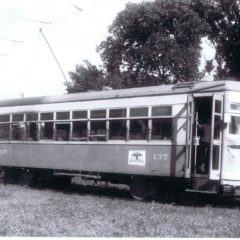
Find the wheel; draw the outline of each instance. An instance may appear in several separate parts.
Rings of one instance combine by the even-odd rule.
[[[8,168],[10,169],[6,169],[4,170],[3,181],[4,184],[16,184],[17,182],[17,171],[14,169]]]
[[[33,182],[33,175],[31,170],[29,169],[22,169],[18,171],[18,175],[17,180],[19,185],[28,187],[31,186],[32,186]]]
[[[133,198],[137,199],[138,200],[145,200],[153,196],[157,189],[154,185],[152,181],[153,180],[148,179],[144,177],[132,177],[130,184],[130,192]]]

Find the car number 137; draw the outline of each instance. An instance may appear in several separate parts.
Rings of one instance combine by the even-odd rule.
[[[155,153],[153,155],[153,160],[156,160],[163,161],[167,160],[168,155],[167,154]]]

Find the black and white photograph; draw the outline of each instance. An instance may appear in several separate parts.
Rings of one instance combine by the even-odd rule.
[[[139,238],[240,238],[240,0],[0,0],[0,214],[0,237],[22,237]]]

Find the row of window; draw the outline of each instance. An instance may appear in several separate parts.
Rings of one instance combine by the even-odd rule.
[[[131,108],[129,112],[129,118],[126,118],[127,114],[127,109],[122,109],[98,110],[84,111],[36,113],[30,113],[10,114],[0,115],[0,140],[29,141],[47,140],[62,141],[96,141],[119,140],[170,140],[172,135],[172,106],[159,106],[150,108],[146,107],[138,108]],[[149,117],[149,111],[151,111],[151,117]]]
[[[89,117],[87,110],[79,111],[71,111],[57,112],[54,118],[54,112],[46,112],[40,113],[32,112],[28,113],[4,114],[0,115],[0,122],[19,122],[26,121],[30,122],[35,121],[43,121],[64,120],[68,120],[93,119],[118,118],[127,118],[127,108],[122,108],[120,109],[110,109],[108,115],[106,109],[94,110],[89,110]],[[156,107],[146,107],[130,108],[129,117],[148,117],[151,109],[150,116],[154,117],[163,116],[172,116],[172,106],[158,106]]]

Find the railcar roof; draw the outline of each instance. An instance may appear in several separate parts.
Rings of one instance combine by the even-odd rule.
[[[60,103],[67,102],[84,101],[97,100],[108,99],[127,98],[145,96],[169,95],[178,94],[184,94],[197,92],[201,93],[202,92],[206,93],[207,92],[230,91],[240,91],[240,82],[232,81],[202,81],[194,84],[188,83],[182,83],[174,85],[165,85],[146,87],[114,90],[88,92],[67,94],[52,96],[34,97],[14,99],[0,100],[0,107],[12,106],[35,105],[41,104]]]

